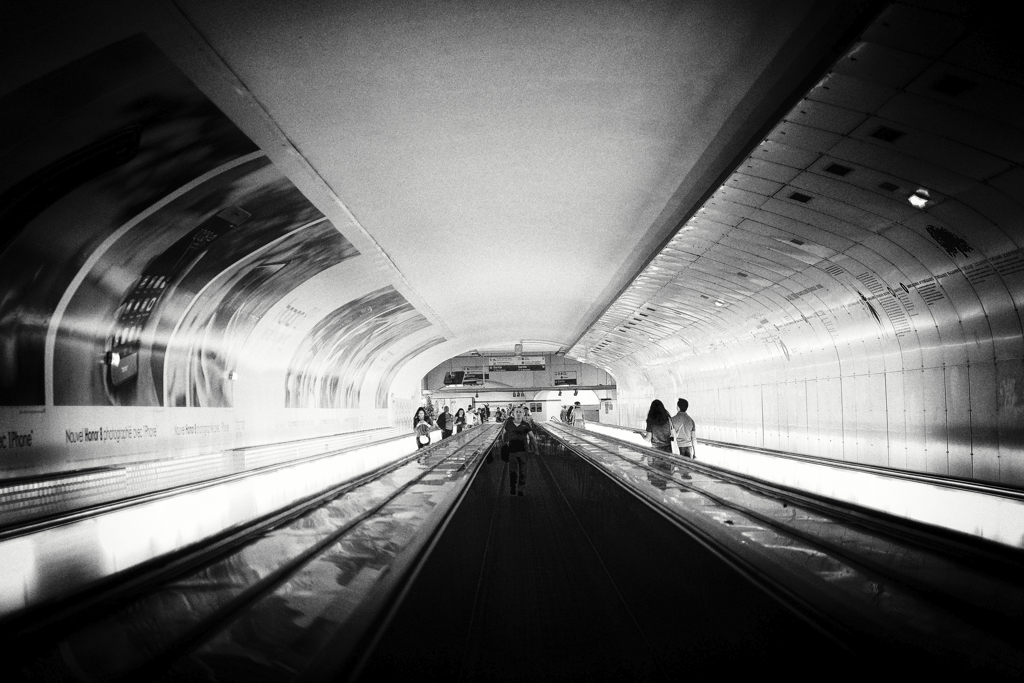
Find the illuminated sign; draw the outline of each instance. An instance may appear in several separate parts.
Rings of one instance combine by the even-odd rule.
[[[513,356],[511,357],[493,357],[488,359],[488,364],[490,372],[501,371],[521,371],[546,370],[545,357],[529,357]]]
[[[568,386],[577,385],[577,371],[556,371],[554,374],[554,386]]]

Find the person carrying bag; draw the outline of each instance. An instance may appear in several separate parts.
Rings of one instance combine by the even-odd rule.
[[[685,399],[681,398],[677,400],[678,413],[672,417],[670,422],[675,432],[675,446],[680,456],[695,459],[695,423],[686,412],[690,403]]]

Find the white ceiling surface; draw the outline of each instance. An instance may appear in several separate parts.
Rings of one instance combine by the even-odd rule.
[[[702,193],[724,168],[707,161],[733,157],[766,120],[788,82],[802,77],[807,67],[794,57],[827,18],[820,2],[705,2],[367,3],[184,0],[177,5],[395,265],[415,291],[454,334],[449,353],[529,338],[568,346],[634,275],[690,206],[680,206],[679,197]]]

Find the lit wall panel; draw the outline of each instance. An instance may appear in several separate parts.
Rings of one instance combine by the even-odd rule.
[[[692,399],[690,413],[707,434],[721,434],[720,440],[899,469],[1024,486],[1024,324],[1024,166],[1023,82],[1007,65],[1020,50],[987,23],[998,19],[970,8],[925,8],[894,5],[885,10],[872,27],[753,149],[718,190],[681,223],[664,248],[656,278],[646,270],[571,350],[609,368],[650,363],[649,340],[621,333],[631,345],[615,350],[601,342],[608,328],[623,324],[636,309],[676,317],[676,328],[653,338],[684,371],[672,388],[652,382],[645,388],[619,384],[626,397],[670,391]],[[984,58],[962,46],[980,44],[999,57]],[[891,32],[892,13],[900,13],[900,33]],[[702,406],[711,386],[718,394]],[[859,59],[869,53],[886,59]]]

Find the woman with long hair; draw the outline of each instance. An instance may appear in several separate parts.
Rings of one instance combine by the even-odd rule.
[[[430,432],[433,427],[425,408],[421,406],[414,415],[413,422],[413,430],[416,436],[417,448],[420,449],[428,446],[431,442]]]
[[[672,427],[670,415],[661,401],[656,399],[651,404],[648,413],[643,437],[650,442],[652,448],[671,454]],[[672,473],[672,464],[669,460],[655,456],[646,458],[652,471],[648,471],[648,479],[655,487],[666,490]]]
[[[456,434],[460,433],[467,425],[467,420],[465,410],[459,407],[455,415],[454,421],[456,428]]]
[[[670,416],[666,408],[660,400],[656,399],[652,401],[647,417],[645,429],[642,436],[651,443],[652,448],[671,453],[671,431]]]

